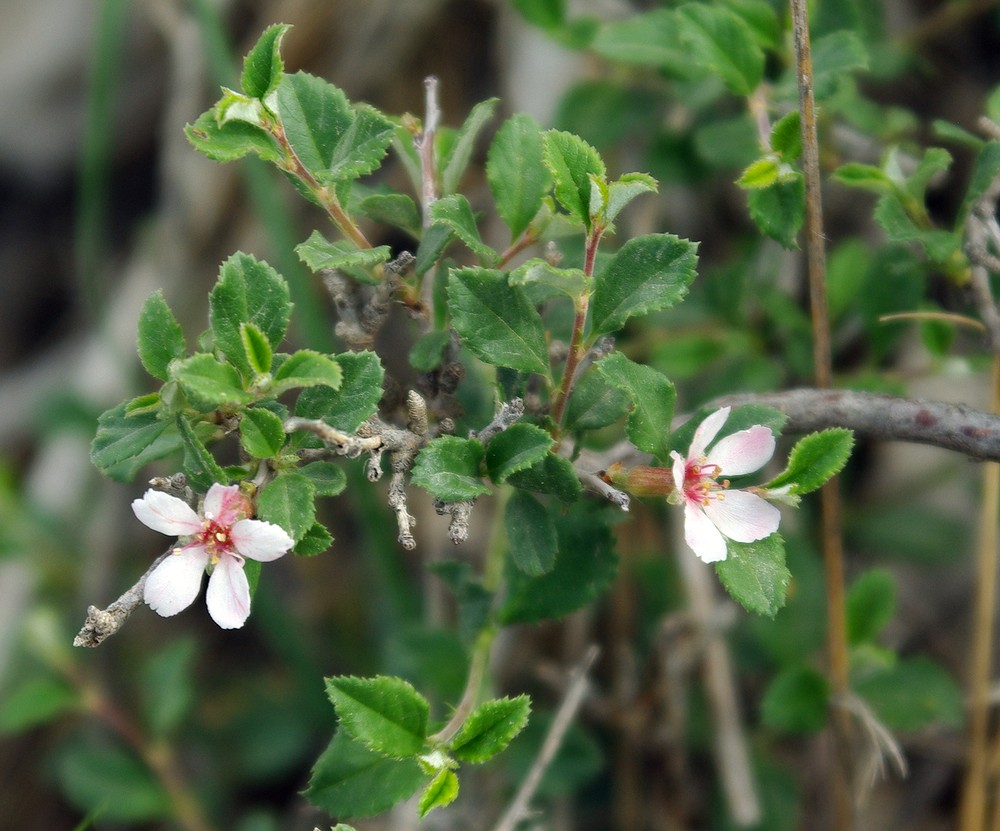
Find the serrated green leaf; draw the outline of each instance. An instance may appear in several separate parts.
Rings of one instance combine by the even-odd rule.
[[[425,229],[421,236],[417,251],[416,261],[414,265],[414,270],[418,276],[422,276],[438,263],[445,250],[454,238],[454,233],[451,228],[443,224],[432,224],[429,228]]]
[[[212,354],[198,353],[185,360],[173,364],[172,371],[173,379],[177,381],[184,390],[211,408],[224,407],[238,407],[250,402],[253,396],[244,389],[239,372],[231,364],[219,362]]]
[[[861,188],[880,194],[896,193],[897,186],[887,174],[880,168],[872,165],[852,162],[843,165],[836,169],[832,175],[833,179],[847,186]]]
[[[161,289],[153,293],[144,303],[139,315],[137,345],[139,358],[146,370],[153,376],[164,381],[168,380],[170,362],[185,357],[187,350],[183,331],[165,300]]]
[[[771,150],[787,163],[793,162],[801,156],[802,150],[801,121],[799,111],[796,109],[788,113],[773,124],[770,136],[770,142]]]
[[[972,207],[982,196],[987,190],[1000,172],[1000,140],[991,140],[984,145],[978,154],[970,177],[968,189],[965,194],[959,214],[958,228],[963,227]]]
[[[746,189],[753,189],[771,186],[777,181],[780,168],[778,160],[772,156],[767,156],[756,161],[746,168],[736,182],[739,187]]]
[[[629,415],[626,429],[629,439],[636,447],[665,461],[669,455],[670,428],[676,396],[674,385],[663,375],[651,367],[634,363],[620,353],[615,352],[596,363],[597,370],[607,383],[625,393],[632,400],[633,408]]]
[[[357,278],[369,283],[377,283],[377,278],[370,271],[391,258],[391,248],[386,245],[361,250],[349,240],[329,241],[315,229],[306,241],[296,246],[295,250],[300,260],[316,273],[326,270],[342,270]]]
[[[564,428],[568,432],[597,429],[613,423],[630,411],[633,405],[631,394],[607,382],[601,372],[595,368],[589,368],[573,387],[573,391],[567,407]]]
[[[525,423],[518,423],[497,434],[490,442],[486,449],[486,465],[491,479],[498,484],[504,482],[511,474],[529,468],[544,458],[553,445],[553,440],[549,433],[537,426]]]
[[[634,199],[640,195],[647,193],[655,193],[658,189],[658,183],[653,177],[643,173],[630,173],[622,175],[617,181],[610,183],[607,187],[607,195],[601,219],[606,225],[614,222],[621,210]]]
[[[847,29],[842,29],[816,38],[812,45],[813,80],[814,96],[818,101],[829,97],[835,93],[841,80],[855,70],[868,68],[868,54],[864,44],[858,34]]]
[[[578,477],[571,462],[567,459],[548,452],[542,459],[530,468],[511,474],[507,480],[508,484],[520,489],[556,496],[561,502],[572,503],[580,497],[582,490]]]
[[[240,330],[246,359],[252,371],[259,375],[267,374],[270,370],[273,357],[273,352],[270,344],[263,332],[253,323],[243,322]]]
[[[726,560],[715,564],[717,574],[729,594],[747,610],[771,617],[784,605],[791,576],[785,562],[785,553],[783,539],[776,533],[762,540],[749,543],[738,543],[727,539],[728,556]],[[682,556],[694,556],[689,552],[685,551]]]
[[[343,373],[337,361],[326,355],[310,350],[299,350],[287,358],[274,373],[272,391],[275,396],[293,388],[323,386],[338,390],[343,382]]]
[[[291,27],[289,24],[276,24],[267,28],[244,59],[241,81],[242,90],[249,96],[262,99],[276,88],[282,77],[284,68],[280,53],[280,47],[283,37]]]
[[[671,234],[650,234],[630,239],[596,274],[590,309],[590,334],[591,338],[620,329],[630,317],[670,308],[682,299],[695,275],[697,262],[697,245]]]
[[[441,179],[441,193],[447,196],[456,192],[461,179],[470,161],[476,140],[482,129],[493,116],[499,99],[491,98],[474,105],[459,131],[449,151],[440,161]]]
[[[55,678],[42,676],[31,678],[18,684],[4,694],[0,708],[0,734],[13,734],[51,721],[68,712],[78,709],[82,704],[79,693],[65,682]]]
[[[329,530],[321,523],[315,522],[305,533],[292,549],[294,554],[301,556],[315,556],[329,549],[334,540]]]
[[[435,330],[425,334],[414,344],[409,353],[409,360],[414,369],[423,372],[431,372],[440,365],[444,351],[451,338],[451,333],[446,330]]]
[[[252,457],[262,459],[272,458],[280,453],[285,441],[285,433],[282,420],[275,414],[267,410],[259,408],[249,408],[242,412],[240,423],[240,439],[242,447]]]
[[[829,686],[823,675],[810,667],[798,666],[783,669],[771,682],[764,695],[761,707],[762,720],[765,725],[790,733],[799,734],[819,732],[826,724],[829,705]]]
[[[699,3],[688,3],[678,8],[678,20],[681,25],[681,39],[690,46],[690,59],[699,63],[721,78],[728,88],[737,95],[749,96],[759,84],[763,76],[764,55],[749,26],[743,19],[724,6]]]
[[[177,429],[180,435],[184,452],[183,470],[192,486],[199,490],[206,491],[215,483],[228,484],[229,478],[202,441],[197,435],[194,429],[185,416],[179,414],[176,418]]]
[[[487,363],[547,375],[549,371],[548,354],[541,316],[520,289],[510,286],[503,272],[480,268],[451,269],[448,279],[448,301],[454,327],[470,350]]]
[[[334,148],[329,167],[317,177],[321,183],[328,184],[354,179],[373,172],[380,167],[391,143],[395,129],[393,124],[375,108],[367,105],[355,105],[352,122]]]
[[[420,765],[413,759],[398,760],[385,757],[370,750],[360,743],[351,739],[345,730],[338,730],[331,743],[314,765],[305,796],[312,804],[336,817],[363,817],[375,815],[412,796],[428,778]]]
[[[943,667],[924,657],[901,660],[888,670],[852,682],[853,690],[870,705],[881,722],[891,730],[916,731],[934,724],[955,728],[962,724],[964,709],[962,692],[952,677]]]
[[[492,264],[499,260],[499,255],[489,246],[483,243],[468,199],[462,194],[452,194],[436,200],[430,207],[430,215],[433,222],[446,227],[482,261]]]
[[[816,433],[809,434],[798,441],[790,453],[788,463],[785,470],[764,487],[774,489],[787,487],[789,492],[796,495],[808,493],[820,487],[843,468],[849,457],[854,443],[852,431],[842,428],[832,428]]]
[[[781,179],[767,187],[755,189],[748,192],[748,207],[751,218],[763,233],[782,244],[785,248],[792,249],[797,248],[796,237],[805,217],[805,188],[803,176],[798,173],[787,179]]]
[[[288,284],[270,265],[239,251],[222,264],[219,278],[209,297],[210,319],[215,345],[246,377],[252,372],[244,351],[241,329],[243,323],[252,323],[263,333],[272,349],[276,349],[285,336],[292,308]]]
[[[874,640],[890,620],[894,611],[896,594],[895,582],[888,570],[875,568],[867,570],[854,581],[848,592],[845,605],[848,641],[852,646]]]
[[[591,282],[581,268],[558,268],[542,258],[532,258],[523,263],[510,273],[508,281],[511,286],[534,288],[539,287],[546,296],[563,295],[575,301],[585,293]]]
[[[474,710],[448,747],[457,760],[473,763],[482,763],[503,751],[526,725],[531,708],[530,698],[526,695],[520,695],[514,698],[508,697],[486,701]]]
[[[459,788],[459,781],[455,772],[449,769],[443,769],[437,773],[418,800],[417,811],[421,819],[434,809],[444,807],[454,801],[458,794]]]
[[[383,394],[382,386],[384,370],[377,355],[371,351],[337,354],[336,359],[341,369],[343,377],[340,389],[335,391],[326,385],[304,389],[296,403],[296,416],[321,419],[340,430],[352,432],[374,413]]]
[[[436,498],[446,502],[469,500],[490,492],[489,488],[481,482],[480,468],[485,450],[480,441],[473,439],[463,439],[453,436],[443,436],[428,443],[418,454],[411,472],[412,483],[426,490]]]
[[[315,176],[320,175],[330,167],[336,147],[353,123],[353,114],[346,95],[338,88],[322,79],[304,72],[284,75],[277,88],[277,106],[288,141],[302,165]]]
[[[606,23],[599,28],[590,46],[597,54],[621,63],[660,67],[676,77],[688,77],[691,73],[692,63],[689,49],[681,40],[677,13],[675,9],[656,9],[649,12],[633,15],[621,20]]]
[[[399,678],[384,676],[365,678],[339,676],[325,678],[327,694],[335,707],[342,727],[353,737],[369,748],[384,755],[399,759],[416,756],[425,750],[429,704],[409,683]]]
[[[558,26],[565,21],[565,0],[513,0],[513,5],[526,20],[533,25],[543,29],[550,29]]]
[[[555,197],[563,209],[574,219],[589,230],[591,223],[590,209],[591,195],[591,176],[603,181],[606,172],[603,160],[597,150],[576,135],[562,131],[548,130],[543,133],[543,161],[552,176]]]
[[[555,525],[546,507],[526,491],[516,490],[505,507],[504,522],[510,559],[520,571],[530,576],[538,576],[546,573],[552,569],[556,558],[558,543]]]
[[[297,472],[292,471],[281,473],[259,491],[256,505],[259,519],[279,525],[298,543],[309,530],[315,521],[315,505],[316,487],[309,478]]]
[[[608,520],[603,511],[595,511],[592,505],[579,506],[556,521],[559,548],[554,568],[542,576],[529,576],[510,565],[507,570],[508,593],[500,612],[500,619],[506,624],[521,622],[534,623],[545,619],[562,617],[592,602],[610,586],[616,575],[618,561]]]
[[[523,234],[541,207],[543,198],[551,186],[551,177],[543,162],[543,145],[541,127],[529,115],[517,114],[505,121],[494,137],[487,154],[486,175],[499,215],[511,231],[512,239],[517,239]]]
[[[230,162],[254,153],[266,161],[276,162],[282,158],[281,151],[275,139],[259,127],[245,121],[233,120],[220,124],[214,111],[204,112],[194,123],[185,126],[185,134],[192,146],[210,159],[220,162]]]
[[[347,478],[343,468],[333,462],[323,461],[314,461],[299,467],[299,473],[307,477],[312,483],[318,496],[331,497],[339,495],[346,488]]]
[[[376,222],[393,226],[403,230],[415,238],[419,238],[421,231],[421,223],[420,214],[415,202],[408,195],[397,193],[387,193],[367,196],[358,203],[357,208],[358,212]]]
[[[159,419],[154,411],[132,414],[126,414],[127,404],[123,403],[105,412],[99,417],[97,430],[90,449],[91,462],[104,474],[117,481],[130,481],[141,468],[150,462],[173,453],[181,447],[181,440],[172,422]]]

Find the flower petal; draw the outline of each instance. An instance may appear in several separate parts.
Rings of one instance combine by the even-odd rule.
[[[280,526],[260,520],[243,519],[235,523],[231,529],[230,538],[241,555],[263,562],[274,560],[285,554],[295,542]]]
[[[731,407],[723,407],[706,417],[695,430],[688,454],[688,459],[698,458],[704,455],[705,449],[715,437],[726,421],[731,411]]]
[[[250,597],[248,580],[244,572],[242,558],[229,555],[221,558],[216,565],[209,580],[206,598],[209,614],[222,629],[242,628],[249,615],[250,611]]]
[[[239,519],[252,514],[252,507],[249,500],[241,491],[238,485],[223,486],[217,483],[212,485],[206,495],[204,503],[204,509],[206,517],[210,517],[223,526],[230,526]]]
[[[195,511],[181,499],[160,491],[149,489],[141,499],[135,499],[132,503],[132,509],[138,519],[149,528],[170,536],[187,536],[197,534],[201,529],[201,519]]]
[[[670,454],[673,460],[672,467],[672,473],[677,496],[683,496],[684,490],[686,470],[686,460],[675,451]]]
[[[684,527],[685,539],[688,545],[700,559],[707,563],[725,560],[727,555],[727,549],[725,539],[716,526],[706,515],[700,507],[687,503],[685,507],[685,523]]]
[[[172,616],[191,605],[197,596],[200,589],[203,574],[209,559],[207,552],[203,546],[193,545],[176,551],[168,556],[148,575],[144,587],[143,599],[153,610],[162,616]]]
[[[718,466],[723,475],[738,476],[758,470],[772,457],[775,449],[775,439],[770,429],[761,425],[755,425],[748,429],[734,433],[719,440],[708,455],[707,461]]]
[[[776,507],[755,494],[737,490],[731,490],[712,500],[704,506],[705,513],[723,535],[737,542],[751,542],[765,538],[777,530],[780,520],[780,513]]]

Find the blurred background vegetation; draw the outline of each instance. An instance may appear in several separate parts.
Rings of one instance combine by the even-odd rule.
[[[643,169],[661,180],[661,191],[628,214],[622,235],[665,230],[700,241],[701,270],[690,301],[627,334],[619,345],[676,381],[682,411],[722,393],[790,388],[811,381],[810,337],[801,252],[761,237],[747,216],[746,196],[732,182],[759,153],[757,130],[744,102],[672,68],[623,59],[606,27],[662,5],[648,0],[570,1],[571,25],[559,23],[545,0],[190,0],[42,0],[29,4],[5,0],[0,46],[0,268],[5,286],[0,309],[0,826],[28,831],[69,828],[306,829],[330,823],[299,795],[335,724],[321,684],[322,675],[391,672],[411,679],[443,708],[460,695],[466,662],[439,585],[421,566],[446,555],[444,523],[423,506],[421,550],[408,556],[396,545],[380,492],[356,483],[329,511],[336,545],[323,557],[284,562],[267,573],[246,630],[220,632],[199,605],[171,620],[140,610],[123,632],[92,653],[69,646],[89,604],[104,606],[142,575],[162,543],[133,519],[128,503],[144,489],[103,480],[89,463],[88,448],[99,412],[147,387],[133,350],[136,318],[145,296],[161,287],[191,338],[204,328],[207,292],[223,259],[238,248],[268,260],[291,281],[296,304],[293,337],[314,347],[334,348],[331,304],[291,251],[319,220],[285,183],[256,164],[214,165],[188,147],[182,131],[235,77],[238,59],[271,22],[294,23],[283,50],[288,68],[309,70],[390,114],[422,113],[424,76],[438,75],[445,123],[457,126],[477,101],[499,95],[503,113],[529,112],[545,125],[576,131],[603,152],[613,173]],[[618,529],[621,578],[602,603],[561,623],[507,632],[494,668],[498,691],[530,691],[537,702],[531,726],[499,764],[466,781],[458,803],[426,821],[443,827],[482,828],[527,767],[560,692],[561,674],[591,641],[603,647],[591,696],[542,790],[547,827],[571,829],[735,828],[712,755],[714,721],[700,681],[702,647],[661,509],[640,506]],[[963,755],[961,683],[966,671],[977,467],[943,450],[861,443],[843,479],[856,661],[876,713],[904,745],[910,774],[889,776],[866,795],[865,828],[953,828]],[[853,32],[820,85],[825,169],[853,160],[876,164],[895,145],[905,166],[934,143],[955,157],[950,172],[933,180],[926,202],[932,219],[947,228],[958,213],[976,142],[940,121],[973,133],[1000,80],[1000,13],[995,2],[816,0],[813,35]],[[889,243],[871,217],[873,198],[832,183],[826,190],[835,371],[842,385],[988,406],[987,357],[976,334],[935,325],[878,321],[881,315],[922,310],[967,311],[968,299],[909,244]],[[823,690],[808,687],[823,663],[824,593],[808,503],[786,530],[793,583],[790,602],[775,620],[751,619],[719,602],[714,626],[726,626],[737,677],[735,706],[746,728],[765,829],[805,828],[828,805]],[[774,58],[766,71],[776,101],[794,104],[788,64]],[[359,828],[410,828],[412,816],[395,814]],[[392,163],[379,175],[405,188],[404,171]],[[786,28],[774,32],[776,54],[789,54]],[[473,199],[486,185],[472,176],[464,189]],[[473,534],[490,532],[484,510]],[[784,3],[760,1],[785,19]]]

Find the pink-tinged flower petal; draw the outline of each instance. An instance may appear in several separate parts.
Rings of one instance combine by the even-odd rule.
[[[181,499],[162,492],[150,489],[145,493],[143,497],[132,502],[132,509],[138,519],[149,528],[170,536],[188,536],[196,534],[201,530],[202,522],[197,513]]]
[[[686,502],[685,507],[685,522],[684,526],[685,540],[689,546],[700,559],[707,563],[722,561],[726,559],[727,551],[725,539],[716,526],[698,506]]]
[[[244,519],[233,524],[230,534],[231,540],[241,555],[263,562],[271,561],[284,555],[295,542],[280,526],[260,520]]]
[[[723,407],[706,417],[695,430],[687,457],[689,459],[698,458],[705,454],[705,449],[713,440],[728,418],[731,408]]]
[[[143,600],[156,612],[162,616],[172,616],[191,605],[197,596],[200,589],[203,574],[209,559],[208,553],[203,546],[192,545],[168,555],[145,580]]]
[[[723,535],[737,542],[751,542],[765,538],[777,530],[780,519],[780,513],[777,508],[755,494],[737,490],[725,491],[723,498],[712,500],[704,506],[705,513]]]
[[[206,495],[204,503],[204,511],[206,516],[223,526],[230,526],[239,519],[249,515],[252,511],[252,507],[248,499],[240,490],[239,485],[224,486],[217,483],[212,485]]]
[[[756,425],[751,428],[734,433],[721,439],[712,449],[707,458],[708,463],[717,465],[723,475],[736,476],[756,471],[769,461],[775,451],[775,439],[770,429],[761,425]]]
[[[679,496],[683,496],[684,491],[686,468],[686,460],[675,451],[670,454],[673,460],[672,467],[672,474],[676,491]]]
[[[242,628],[250,612],[249,584],[243,568],[243,562],[241,558],[231,555],[222,557],[216,565],[209,580],[206,596],[206,601],[210,615],[219,626],[224,629]]]

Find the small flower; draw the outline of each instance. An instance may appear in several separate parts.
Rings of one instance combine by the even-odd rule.
[[[252,504],[236,485],[228,486],[213,484],[206,495],[201,516],[182,500],[160,491],[148,490],[142,498],[133,501],[132,508],[138,519],[153,530],[190,540],[176,548],[147,577],[144,589],[144,601],[161,616],[171,616],[188,607],[197,597],[205,568],[212,566],[206,597],[209,614],[219,626],[226,629],[242,628],[250,612],[249,584],[243,568],[245,556],[265,563],[286,554],[295,541],[281,528],[271,523],[248,518],[253,512]]]
[[[758,470],[772,457],[776,443],[769,428],[757,425],[721,438],[707,455],[704,451],[718,433],[729,416],[730,408],[725,407],[706,417],[695,431],[686,459],[672,451],[673,464],[672,471],[676,490],[673,498],[683,503],[685,511],[685,539],[690,548],[705,562],[721,561],[727,557],[726,538],[739,542],[751,542],[765,538],[777,530],[780,518],[779,511],[760,496],[747,490],[729,488],[729,480],[720,477],[741,475]]]

